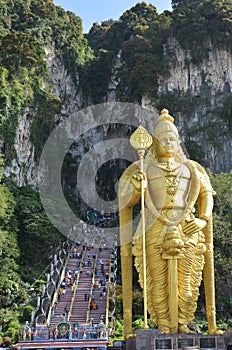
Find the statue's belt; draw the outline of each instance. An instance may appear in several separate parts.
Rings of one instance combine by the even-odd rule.
[[[181,221],[182,217],[183,217],[184,211],[183,209],[176,209],[172,208],[174,209],[163,209],[160,214],[163,218],[168,220],[170,221],[174,220],[175,222],[177,221]]]

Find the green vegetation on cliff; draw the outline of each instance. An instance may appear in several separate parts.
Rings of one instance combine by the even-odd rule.
[[[7,161],[13,158],[14,154],[12,149],[18,120],[19,113],[23,113],[24,108],[30,108],[31,112],[34,116],[34,123],[39,124],[43,126],[43,131],[48,134],[47,130],[51,131],[51,120],[60,113],[61,107],[61,102],[58,96],[52,94],[52,83],[49,78],[48,69],[45,60],[47,51],[51,52],[62,60],[75,81],[77,78],[77,70],[78,66],[82,65],[92,57],[92,52],[82,34],[82,20],[71,12],[65,12],[60,6],[55,6],[51,0],[35,0],[31,1],[17,0],[10,1],[2,0],[0,2],[0,123],[1,127],[0,136],[5,142],[5,152]],[[36,147],[36,154],[39,155],[44,143],[43,137],[35,124],[32,129],[32,140]]]
[[[177,39],[180,44],[185,50],[189,50],[191,54],[191,61],[185,63],[188,64],[192,63],[199,64],[204,59],[208,59],[208,53],[212,44],[216,47],[231,50],[232,19],[231,0],[224,1],[220,0],[172,0],[173,12],[165,11],[161,14],[158,14],[156,8],[152,5],[148,5],[144,2],[139,3],[123,14],[118,21],[105,21],[100,25],[94,24],[87,36],[90,45],[94,50],[96,57],[102,49],[112,53],[115,64],[116,57],[119,53],[121,60],[121,64],[115,73],[115,78],[119,82],[117,90],[119,99],[132,102],[141,100],[142,96],[148,96],[152,101],[157,102],[157,80],[159,75],[164,76],[169,74],[169,68],[174,58],[171,52],[166,52],[166,56],[164,56],[164,48],[168,38],[173,37]]]
[[[1,137],[5,142],[5,150],[7,162],[14,157],[13,143],[19,115],[26,106],[34,113],[31,140],[35,146],[36,156],[38,158],[46,138],[53,128],[54,122],[54,117],[60,115],[61,107],[65,102],[65,96],[58,96],[53,93],[45,59],[48,52],[62,60],[81,94],[83,106],[105,102],[111,78],[115,84],[117,97],[119,101],[136,102],[141,102],[143,96],[148,97],[155,106],[159,107],[166,97],[166,106],[171,105],[170,111],[180,110],[182,103],[186,98],[179,90],[173,97],[169,94],[164,96],[157,92],[159,77],[168,77],[170,68],[175,58],[172,51],[166,51],[167,40],[174,37],[186,51],[191,53],[190,57],[185,63],[187,68],[190,63],[198,64],[207,57],[212,45],[216,47],[231,50],[232,17],[231,8],[231,0],[224,1],[220,0],[176,0],[172,1],[173,11],[158,14],[156,7],[145,2],[141,2],[125,12],[118,20],[103,21],[101,25],[95,23],[85,38],[82,32],[82,20],[71,12],[65,11],[60,6],[55,6],[51,0],[13,1],[1,0],[0,21],[0,109]],[[210,89],[205,82],[201,96],[189,96],[203,109],[207,98],[210,94]],[[41,135],[40,125],[45,136]],[[225,94],[226,99],[230,89]],[[224,112],[220,110],[219,117]],[[189,113],[194,113],[192,108]]]

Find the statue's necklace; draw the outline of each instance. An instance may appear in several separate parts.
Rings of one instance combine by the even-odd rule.
[[[173,173],[168,173],[168,174],[164,176],[164,181],[166,185],[166,191],[170,196],[174,196],[176,193],[178,188],[180,177],[177,177],[177,175]]]
[[[166,172],[166,175],[163,176],[163,179],[166,186],[165,186],[167,194],[173,197],[177,192],[179,183],[182,176],[183,170],[183,168],[178,174],[177,170],[180,169],[180,168],[182,164],[178,164],[178,165],[174,167],[173,165],[171,168],[170,164],[165,167],[161,166],[163,165],[161,163],[159,167],[164,171],[162,172]]]
[[[158,167],[166,172],[174,172],[179,169],[182,165],[181,163],[165,162],[161,162],[163,163],[156,164],[157,166]]]

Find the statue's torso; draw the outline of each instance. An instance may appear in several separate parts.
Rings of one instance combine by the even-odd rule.
[[[165,167],[159,164],[157,165],[152,165],[148,166],[147,170],[147,174],[149,193],[151,198],[154,205],[158,210],[173,209],[183,210],[186,208],[188,196],[190,188],[191,180],[191,174],[189,168],[185,165],[178,164],[172,171],[167,171]]]

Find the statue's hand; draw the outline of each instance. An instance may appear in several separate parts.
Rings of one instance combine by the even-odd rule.
[[[197,218],[193,218],[195,219],[192,219],[188,222],[187,222],[186,226],[184,226],[183,230],[185,234],[186,234],[190,235],[201,230],[205,227],[207,223],[206,220]]]
[[[141,184],[143,180],[143,187],[144,189],[147,188],[147,181],[146,174],[144,172],[140,171],[139,171],[134,174],[133,174],[131,178],[131,182],[135,189],[139,192],[141,191]]]

